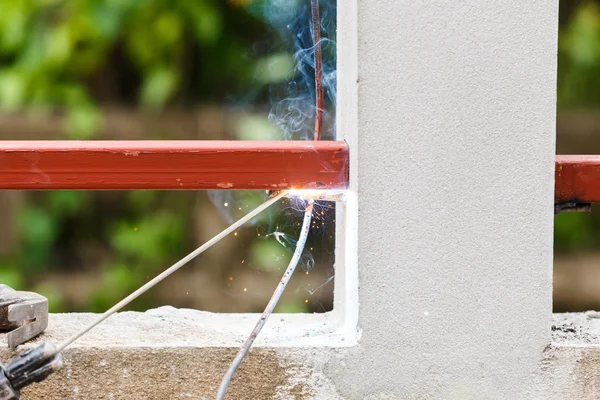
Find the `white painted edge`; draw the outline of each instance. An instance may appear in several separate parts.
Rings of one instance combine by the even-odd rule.
[[[334,291],[334,309],[332,313],[338,317],[336,329],[342,333],[346,343],[357,344],[360,339],[360,331],[358,325],[359,306],[358,289],[359,285],[358,266],[358,172],[358,40],[358,11],[357,0],[338,0],[337,13],[337,104],[336,127],[337,139],[346,141],[349,147],[349,186],[345,198],[345,204],[338,203],[336,219],[336,275]]]

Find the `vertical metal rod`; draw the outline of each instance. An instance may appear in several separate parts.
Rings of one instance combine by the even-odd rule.
[[[255,327],[239,351],[222,380],[217,395],[217,400],[223,400],[226,391],[234,373],[247,353],[269,317],[272,313],[296,268],[305,245],[310,227],[312,215],[314,200],[310,199],[307,203],[305,210],[303,223],[299,239],[297,243],[295,251],[286,271],[280,281],[268,304]],[[315,69],[315,115],[314,140],[319,141],[321,134],[323,108],[322,63],[319,6],[319,0],[311,0],[311,16],[313,40],[313,44],[315,48],[314,59]]]
[[[322,75],[322,57],[321,38],[320,25],[319,0],[311,0],[311,17],[312,27],[313,43],[315,50],[314,54],[315,86],[316,93],[315,94],[315,104],[316,110],[315,117],[314,140],[320,140],[323,110],[323,98]]]

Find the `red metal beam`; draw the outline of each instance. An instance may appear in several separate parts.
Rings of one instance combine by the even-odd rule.
[[[0,141],[0,189],[47,190],[51,189],[112,190],[158,189],[173,190],[224,189],[313,189],[346,188],[348,181],[348,149],[345,142],[336,141],[69,141]]]
[[[555,203],[576,203],[580,204],[591,203],[600,203],[600,156],[596,155],[557,155],[555,161]]]

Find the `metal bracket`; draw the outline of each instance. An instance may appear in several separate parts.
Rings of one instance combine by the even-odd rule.
[[[0,284],[0,330],[5,331],[10,331],[8,334],[8,347],[14,348],[20,345],[42,333],[48,327],[48,301],[45,297],[33,292],[17,291],[4,284]]]
[[[554,212],[555,215],[561,212],[591,212],[591,204],[587,203],[565,202],[567,203],[555,203]]]

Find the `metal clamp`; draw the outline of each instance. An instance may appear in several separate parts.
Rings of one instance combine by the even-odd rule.
[[[0,284],[0,330],[5,331],[10,331],[8,334],[8,347],[14,348],[20,345],[42,333],[48,327],[48,301],[45,297],[33,292],[17,291],[4,284]]]

